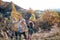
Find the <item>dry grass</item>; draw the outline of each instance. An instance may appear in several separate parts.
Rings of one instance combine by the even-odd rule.
[[[32,40],[36,40],[34,39],[39,40],[60,40],[60,28],[57,28],[48,33],[39,33],[33,34],[32,39]]]

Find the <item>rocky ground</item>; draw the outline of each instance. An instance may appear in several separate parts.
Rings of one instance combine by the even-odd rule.
[[[54,26],[53,27],[50,32],[46,32],[46,31],[42,33],[41,32],[33,34],[32,36],[32,40],[60,40],[60,28],[56,27],[56,25]]]
[[[56,27],[56,25],[54,26],[53,27],[50,32],[48,31],[42,31],[44,32],[39,31],[38,33],[33,33],[32,38],[31,36],[32,40],[60,40],[60,28]],[[5,40],[4,38],[0,38],[0,40]],[[10,38],[6,39],[6,40],[10,40]],[[22,40],[24,40],[23,37],[22,35]],[[15,40],[15,38],[13,39]]]

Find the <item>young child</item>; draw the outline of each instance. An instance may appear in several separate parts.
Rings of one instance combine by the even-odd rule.
[[[34,31],[33,28],[33,22],[31,21],[29,21],[28,26],[28,40],[29,40],[33,39],[31,38]]]

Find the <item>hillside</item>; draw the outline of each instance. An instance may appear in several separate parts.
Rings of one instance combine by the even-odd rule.
[[[9,17],[11,13],[11,5],[10,7],[11,3],[9,2],[3,2],[5,6],[6,4],[6,7],[0,5],[0,15],[1,13],[3,17]],[[26,10],[20,7],[15,4],[16,10],[19,11],[23,12],[23,14]]]

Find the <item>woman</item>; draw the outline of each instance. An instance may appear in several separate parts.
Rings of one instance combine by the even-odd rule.
[[[27,39],[26,33],[28,29],[27,30],[27,25],[25,19],[24,18],[20,18],[20,26],[21,24],[20,29],[21,29],[20,32],[20,37],[22,33],[23,37],[24,35],[24,39]]]

